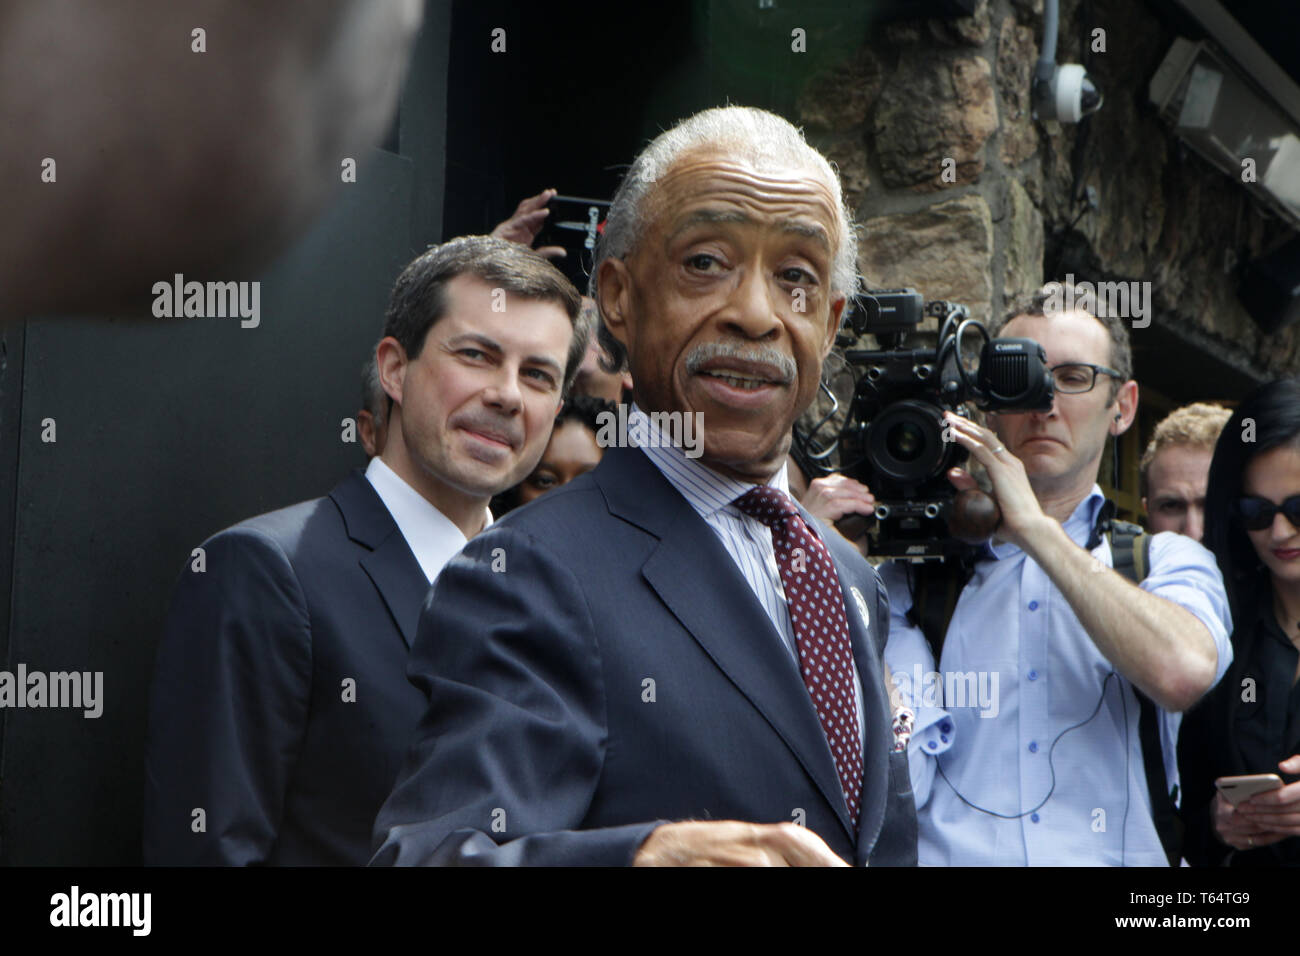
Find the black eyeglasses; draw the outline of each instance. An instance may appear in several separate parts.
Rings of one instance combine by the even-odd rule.
[[[1098,373],[1108,375],[1120,381],[1123,377],[1120,372],[1112,368],[1086,363],[1069,363],[1055,366],[1050,369],[1058,392],[1065,394],[1079,394],[1091,391],[1096,383]]]
[[[1235,511],[1245,528],[1253,531],[1264,530],[1271,526],[1277,513],[1281,511],[1292,525],[1300,529],[1300,495],[1293,495],[1277,505],[1267,499],[1256,496],[1242,496],[1235,504]]]

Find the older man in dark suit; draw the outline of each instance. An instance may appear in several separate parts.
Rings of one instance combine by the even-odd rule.
[[[879,578],[851,546],[800,508],[787,493],[785,466],[792,422],[811,402],[855,277],[855,243],[834,171],[788,122],[758,110],[729,108],[700,113],[655,139],[637,159],[616,195],[597,255],[594,283],[608,352],[630,361],[636,404],[619,418],[618,436],[598,468],[495,524],[449,563],[423,609],[410,671],[430,700],[398,782],[376,823],[377,862],[489,864],[914,864],[915,819],[904,754],[892,748],[891,707],[881,656],[890,616]]]
[[[585,326],[574,331],[581,305],[577,291],[554,267],[522,246],[486,237],[469,237],[430,250],[408,266],[395,286],[377,356],[378,375],[389,400],[389,434],[382,453],[324,497],[249,520],[209,538],[178,584],[155,668],[147,752],[145,861],[168,864],[362,864],[369,858],[372,821],[396,776],[409,737],[423,710],[423,696],[406,681],[405,668],[422,601],[446,561],[489,522],[488,499],[531,473],[546,446],[561,400],[587,349]]]

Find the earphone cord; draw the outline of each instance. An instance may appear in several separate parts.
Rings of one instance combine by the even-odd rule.
[[[1056,783],[1055,771],[1052,759],[1056,745],[1065,734],[1088,723],[1097,716],[1105,697],[1107,686],[1111,678],[1118,675],[1112,670],[1103,681],[1101,694],[1093,711],[1086,719],[1061,731],[1052,742],[1048,755],[1049,768],[1051,775],[1051,785],[1047,794],[1040,803],[1030,809],[1017,814],[1004,814],[981,807],[973,803],[964,796],[946,776],[941,762],[936,757],[936,768],[943,779],[963,803],[975,810],[1002,819],[1018,819],[1041,809],[1050,799],[1054,791]],[[1125,819],[1127,816],[1127,804],[1126,802]],[[1126,734],[1126,754],[1127,752],[1127,732]]]

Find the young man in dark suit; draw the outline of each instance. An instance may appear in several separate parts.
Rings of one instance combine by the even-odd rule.
[[[578,323],[580,296],[558,270],[523,246],[487,237],[468,237],[434,248],[411,263],[396,282],[376,356],[379,377],[389,401],[388,437],[380,454],[322,498],[251,519],[209,538],[178,584],[156,663],[148,739],[144,853],[147,864],[362,864],[369,858],[372,821],[395,779],[410,735],[423,709],[423,697],[404,676],[422,601],[444,564],[490,522],[488,499],[528,475],[544,450],[564,391],[585,355],[587,333]]]
[[[423,608],[410,671],[430,701],[397,785],[376,821],[377,864],[819,865],[914,864],[916,825],[904,751],[894,751],[883,651],[890,613],[878,576],[853,547],[790,500],[784,471],[793,420],[811,403],[856,275],[855,241],[833,169],[787,121],[763,111],[732,107],[700,113],[658,137],[638,157],[618,190],[596,255],[595,282],[607,352],[630,363],[635,400],[626,428],[597,468],[497,522],[446,569]]]

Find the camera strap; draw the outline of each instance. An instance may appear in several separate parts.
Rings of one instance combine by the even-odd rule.
[[[976,564],[974,557],[965,555],[953,560],[927,561],[909,568],[912,597],[912,606],[906,615],[910,623],[921,630],[930,646],[937,667],[941,659],[944,640],[962,590],[973,576]]]
[[[931,647],[936,667],[940,664],[944,640],[962,590],[973,575],[979,555],[974,551],[955,560],[924,563],[909,570],[913,604],[906,615],[910,623],[921,630]],[[1154,824],[1171,867],[1179,865],[1184,827],[1176,808],[1177,786],[1169,790],[1165,768],[1158,708],[1154,702],[1134,685],[1133,690],[1139,705],[1139,735]],[[1137,585],[1149,574],[1151,537],[1139,525],[1114,519],[1115,504],[1107,499],[1100,510],[1085,549],[1091,551],[1100,545],[1103,536],[1109,537],[1113,569]]]
[[[1154,701],[1134,685],[1133,691],[1139,705],[1139,733],[1145,773],[1152,809],[1153,821],[1170,865],[1175,867],[1179,865],[1185,827],[1177,809],[1177,785],[1170,789],[1165,769],[1158,708]],[[1113,569],[1136,584],[1144,580],[1150,570],[1151,535],[1135,524],[1111,519],[1115,507],[1108,499],[1101,510],[1107,526],[1104,532],[1110,539]]]

